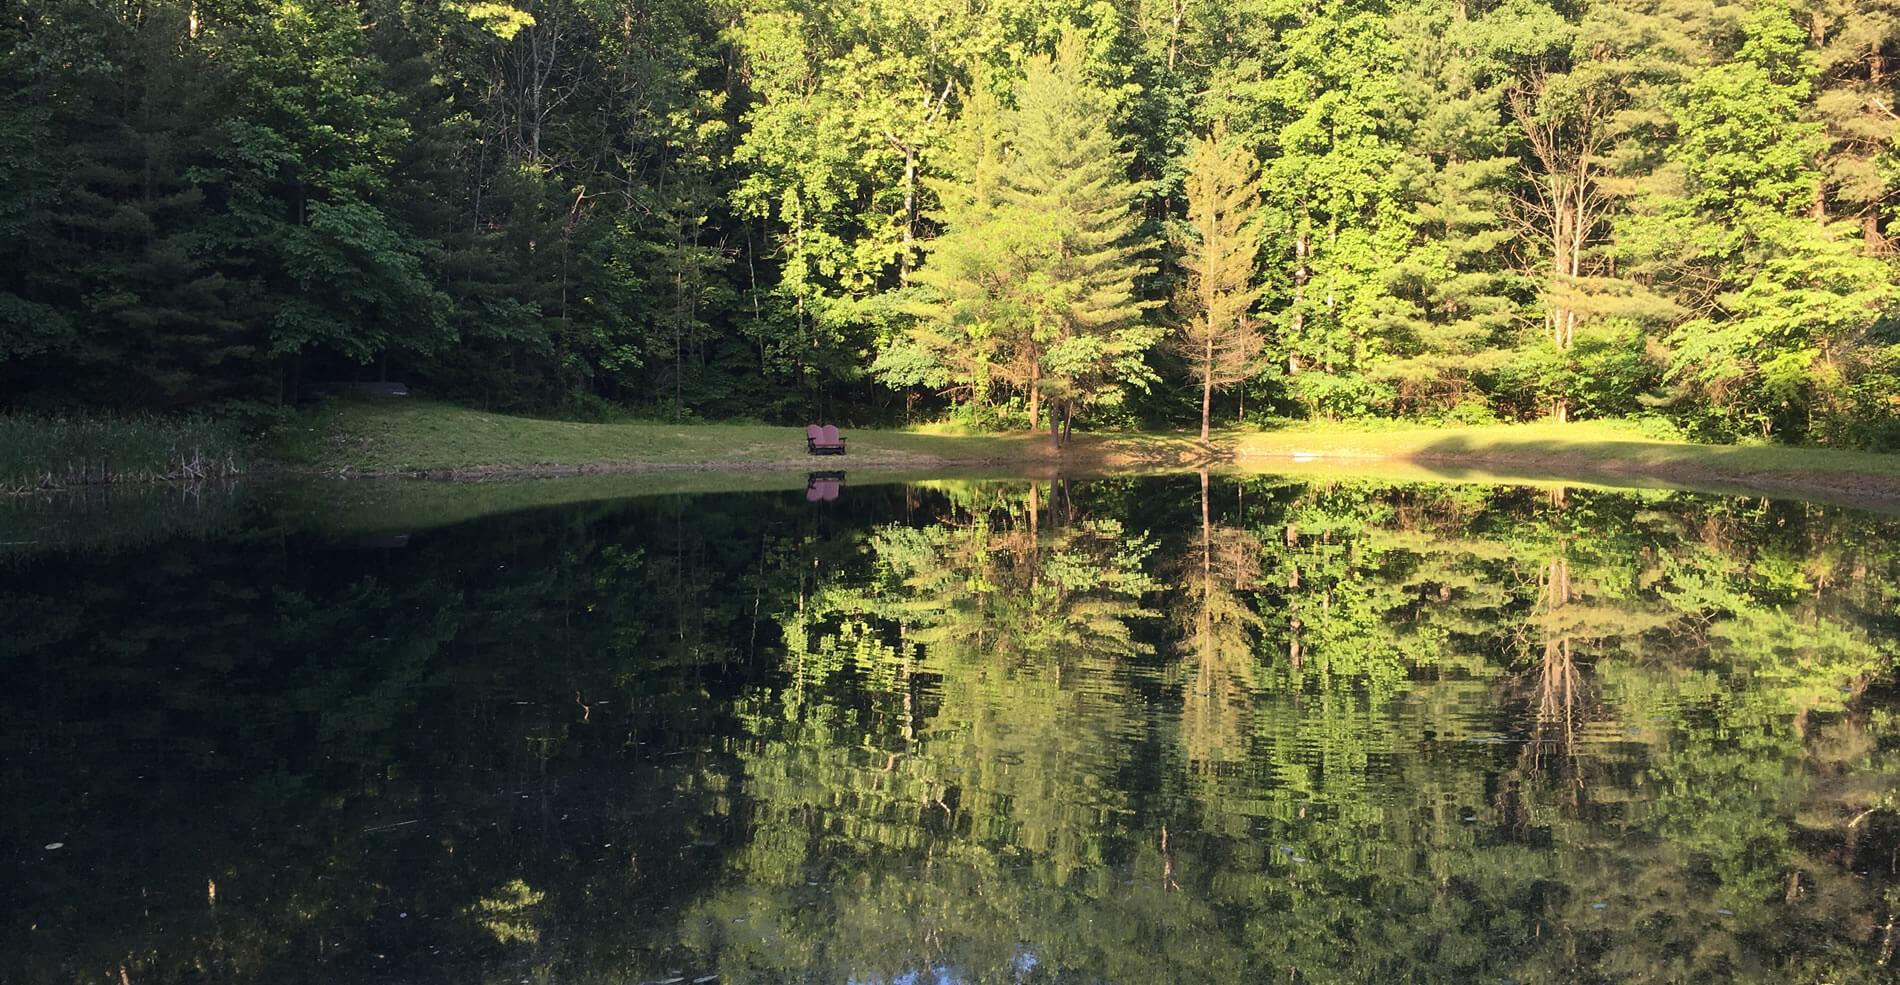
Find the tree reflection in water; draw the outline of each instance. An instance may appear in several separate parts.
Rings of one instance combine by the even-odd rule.
[[[224,533],[11,558],[0,571],[9,872],[0,981],[856,981],[1877,981],[1891,972],[1896,884],[1896,520],[1831,508],[1689,495],[1277,481],[1201,476],[852,487],[850,512],[815,507],[794,493],[647,499],[529,511],[419,532],[404,545],[354,551],[263,511],[238,511]]]

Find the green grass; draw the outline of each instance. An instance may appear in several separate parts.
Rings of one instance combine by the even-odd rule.
[[[1767,445],[1711,445],[1653,438],[1614,422],[1539,423],[1431,429],[1363,430],[1341,427],[1273,431],[1226,436],[1226,453],[1239,465],[1254,471],[1280,471],[1285,464],[1399,463],[1444,478],[1578,479],[1624,484],[1646,480],[1709,490],[1812,494],[1841,501],[1866,502],[1900,500],[1900,455]]]
[[[178,419],[88,413],[64,415],[0,414],[0,491],[17,493],[32,490],[172,479],[210,479],[240,474],[245,468],[249,449],[235,427],[203,417]]]
[[[303,470],[339,475],[414,474],[469,476],[689,469],[799,471],[822,467],[914,475],[957,468],[1002,468],[1023,473],[1188,468],[1204,465],[1257,472],[1389,475],[1393,478],[1578,481],[1614,484],[1665,484],[1715,490],[1813,494],[1844,501],[1900,501],[1900,456],[1788,447],[1707,445],[1655,438],[1611,421],[1454,427],[1318,424],[1263,431],[1222,430],[1204,447],[1193,432],[1080,435],[1060,457],[1050,452],[1046,437],[1023,432],[995,435],[947,433],[947,429],[849,430],[850,454],[833,460],[806,455],[802,428],[720,424],[576,423],[508,416],[415,399],[334,401],[306,414],[280,457]]]
[[[802,429],[751,425],[580,424],[506,416],[417,400],[352,400],[307,411],[280,432],[271,459],[305,478],[295,483],[245,483],[241,488],[311,529],[356,533],[399,532],[514,509],[652,495],[803,489],[808,470],[847,468],[852,485],[944,478],[1012,478],[1194,468],[1278,475],[1311,481],[1455,481],[1687,488],[1714,492],[1788,495],[1848,504],[1900,509],[1900,456],[1767,446],[1701,445],[1646,437],[1630,427],[1599,422],[1446,428],[1310,425],[1263,431],[1222,431],[1205,447],[1192,432],[1079,436],[1059,460],[1040,434],[979,435],[900,430],[850,431],[851,453],[843,458],[814,458],[805,454]],[[243,467],[245,450],[229,429],[196,422],[0,417],[0,458],[10,490],[76,487],[57,496],[13,496],[0,503],[0,556],[72,542],[129,541],[235,514],[232,486],[108,488],[95,480],[175,476],[216,449],[225,470]],[[482,482],[320,481],[312,473],[342,476],[428,474],[491,479]],[[549,482],[524,475],[596,472]],[[270,475],[268,463],[251,472]]]
[[[1282,457],[1388,459],[1415,461],[1512,461],[1526,463],[1628,467],[1675,465],[1741,473],[1784,473],[1803,472],[1900,476],[1900,455],[1767,445],[1710,445],[1647,437],[1614,422],[1542,422],[1527,424],[1392,430],[1363,430],[1340,427],[1273,431],[1225,436],[1237,458]]]
[[[692,467],[804,468],[831,460],[838,467],[891,467],[1018,460],[1046,452],[1046,439],[1028,435],[958,436],[895,430],[847,430],[849,453],[843,460],[809,457],[802,428],[728,424],[576,423],[495,414],[436,402],[408,399],[330,401],[305,417],[280,452],[287,463],[333,473],[396,473],[613,467],[679,468]]]

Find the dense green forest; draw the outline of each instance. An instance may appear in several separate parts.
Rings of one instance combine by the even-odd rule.
[[[1887,0],[699,0],[11,0],[0,27],[0,403],[18,408],[274,406],[322,381],[391,378],[482,406],[590,414],[873,421],[949,413],[976,424],[1175,424],[1263,415],[1443,419],[1656,415],[1693,434],[1880,446],[1900,441],[1900,271],[1890,235],[1900,191],[1900,3]]]

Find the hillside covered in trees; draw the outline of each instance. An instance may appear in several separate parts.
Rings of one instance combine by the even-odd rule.
[[[1140,423],[1179,426],[1252,414],[1473,420],[1656,414],[1694,434],[1880,447],[1900,443],[1900,224],[1900,3],[1895,0],[828,0],[13,0],[0,25],[0,406],[157,409],[279,403],[316,382],[389,376],[483,406],[599,416],[619,408],[664,417],[877,420],[946,413],[996,426]]]

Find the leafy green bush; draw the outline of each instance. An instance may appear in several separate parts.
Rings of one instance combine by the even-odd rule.
[[[1886,451],[1900,450],[1900,345],[1870,348],[1862,359],[1829,363],[1818,372],[1815,401],[1805,437],[1815,444]]]

